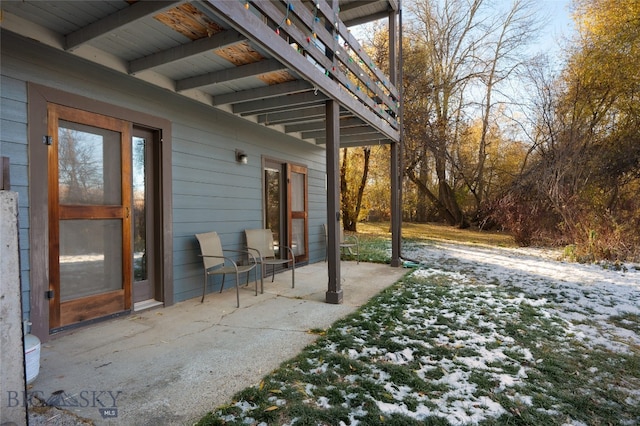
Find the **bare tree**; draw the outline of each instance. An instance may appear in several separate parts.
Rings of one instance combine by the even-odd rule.
[[[508,94],[500,90],[503,83],[515,77],[515,71],[524,61],[523,48],[530,42],[538,29],[533,0],[515,0],[507,10],[485,0],[447,0],[433,1],[421,0],[411,9],[415,19],[409,32],[411,41],[405,50],[409,54],[418,53],[415,58],[406,57],[405,63],[409,63],[409,80],[405,79],[405,100],[409,93],[429,100],[415,105],[407,101],[405,108],[408,118],[404,120],[408,138],[415,138],[408,143],[406,174],[435,205],[443,218],[450,224],[464,227],[469,225],[458,201],[460,194],[470,192],[475,197],[477,211],[486,193],[485,174],[489,131],[493,122],[496,105],[508,99]],[[477,118],[481,118],[482,128],[477,145],[477,155],[472,173],[461,173],[462,168],[454,151],[470,122]],[[435,178],[432,184],[425,179]]]
[[[103,177],[98,157],[102,155],[101,144],[97,144],[90,140],[85,139],[86,133],[64,128],[60,130],[58,153],[59,182],[62,201],[67,204],[95,202],[100,202],[102,195]]]

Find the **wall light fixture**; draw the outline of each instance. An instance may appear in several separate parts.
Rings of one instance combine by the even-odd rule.
[[[236,150],[235,153],[235,157],[237,162],[243,164],[247,164],[248,162],[248,157],[243,150]]]

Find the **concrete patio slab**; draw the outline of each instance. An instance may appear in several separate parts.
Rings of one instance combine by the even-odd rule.
[[[372,297],[401,278],[406,269],[368,263],[342,262],[341,273],[344,302],[339,305],[325,304],[325,293],[327,289],[327,264],[319,263],[296,269],[296,288],[292,290],[290,271],[277,274],[274,283],[265,278],[265,293],[254,296],[252,284],[241,289],[241,308],[235,308],[235,289],[208,294],[202,304],[198,298],[178,303],[171,307],[150,310],[90,326],[51,340],[43,345],[40,374],[30,390],[32,394],[56,404],[82,417],[92,419],[98,425],[191,425],[209,411],[231,401],[233,394],[249,386],[258,384],[262,377],[299,352],[318,337],[308,331],[315,328],[326,328],[339,319],[354,311]]]

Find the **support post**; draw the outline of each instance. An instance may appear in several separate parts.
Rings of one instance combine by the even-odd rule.
[[[329,283],[326,295],[326,303],[339,304],[343,302],[343,294],[341,286],[340,267],[339,230],[340,209],[339,184],[339,105],[337,101],[329,99],[326,103],[326,162],[327,184],[327,252]]]
[[[401,266],[401,261],[400,257],[401,251],[401,205],[400,196],[401,191],[400,184],[401,180],[399,174],[399,143],[396,142],[391,144],[391,165],[390,169],[391,177],[391,220],[392,240],[391,267],[397,267]]]
[[[391,266],[396,267],[401,266],[401,217],[402,213],[401,200],[401,184],[402,180],[400,162],[401,162],[400,147],[401,142],[395,142],[391,144],[390,162],[391,186],[391,223],[392,241]],[[393,11],[389,13],[389,68],[390,80],[398,88],[398,51],[397,47],[398,43],[398,29],[397,22],[398,16],[397,12]],[[403,122],[400,122],[401,127]]]

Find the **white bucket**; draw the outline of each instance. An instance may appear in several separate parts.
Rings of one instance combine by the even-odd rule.
[[[38,337],[27,333],[24,337],[25,353],[26,382],[28,385],[34,382],[38,375],[40,366],[40,357],[41,343]]]

